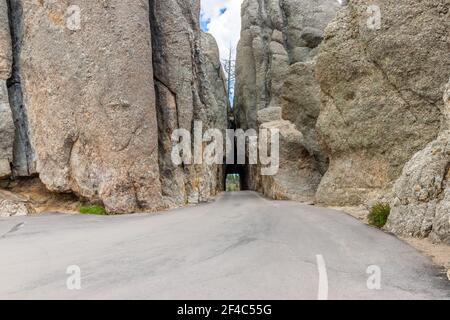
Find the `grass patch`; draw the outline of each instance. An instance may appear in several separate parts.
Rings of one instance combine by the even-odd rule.
[[[381,229],[385,226],[388,220],[389,216],[391,212],[391,208],[389,204],[383,203],[376,203],[371,209],[368,217],[370,225],[374,226]]]
[[[80,207],[79,212],[83,214],[98,215],[106,215],[107,213],[106,209],[102,206],[98,205],[84,205]]]

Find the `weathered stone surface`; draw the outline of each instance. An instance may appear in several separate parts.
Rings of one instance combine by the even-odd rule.
[[[4,80],[8,79],[11,73],[12,63],[12,56],[11,41],[9,25],[8,12],[7,0],[1,0],[0,3],[0,79]]]
[[[210,200],[217,192],[223,188],[223,174],[221,166],[196,165],[180,167],[173,165],[170,156],[172,144],[171,137],[174,130],[181,128],[193,133],[194,122],[201,121],[204,130],[211,128],[226,129],[227,123],[227,96],[216,43],[209,35],[202,34],[199,27],[200,0],[179,1],[173,0],[162,1],[150,0],[152,19],[154,75],[155,79],[159,130],[159,163],[164,200],[170,206],[177,206],[189,203],[196,203]]]
[[[201,32],[200,43],[200,52],[198,65],[199,65],[200,80],[199,93],[201,104],[198,112],[207,130],[210,129],[217,129],[221,131],[225,138],[225,131],[228,127],[228,111],[230,108],[230,103],[226,85],[226,78],[222,68],[219,50],[216,41],[212,35]],[[224,169],[224,165],[213,165],[211,166],[205,165],[205,176],[206,192],[205,201],[210,200],[220,192],[224,190],[225,182]]]
[[[0,190],[0,217],[26,216],[26,215],[34,213],[34,209],[32,207],[25,198],[4,190]]]
[[[12,68],[12,52],[10,34],[8,16],[8,9],[6,0],[0,0],[0,179],[7,177],[11,174],[11,170],[10,163],[12,163],[14,134],[14,126],[10,108],[6,84],[6,80],[10,77]]]
[[[193,131],[195,121],[202,121],[204,130],[211,128],[226,129],[228,102],[217,46],[212,36],[200,33],[199,22],[200,0],[184,1],[79,1],[75,4],[64,2],[46,1],[0,0],[0,134],[0,177],[12,175],[28,177],[36,173],[49,190],[60,193],[73,193],[90,201],[103,202],[110,213],[123,213],[154,210],[210,200],[223,186],[223,167],[202,165],[174,167],[171,158],[172,145],[171,133],[180,127]]]
[[[295,125],[290,122],[285,120],[268,122],[261,125],[261,129],[279,130],[280,134],[280,157],[279,170],[276,175],[261,175],[260,189],[266,196],[279,200],[291,200],[303,202],[312,202],[316,191],[322,177],[317,167],[317,162],[304,146],[305,145],[302,133],[297,130]],[[259,171],[262,168],[258,167]]]
[[[439,132],[441,123],[442,91],[450,73],[450,57],[448,53],[450,44],[450,3],[446,0],[432,0],[428,1],[410,0],[401,1],[389,0],[376,1],[382,13],[380,29],[368,27],[368,6],[375,4],[368,0],[353,0],[345,7],[327,29],[318,58],[316,72],[322,91],[323,105],[317,125],[320,141],[330,159],[330,167],[323,179],[317,195],[319,202],[331,205],[358,205],[367,203],[387,196],[394,182],[400,175],[405,164],[413,155],[435,139]]]
[[[201,91],[200,89],[202,100],[204,103],[206,111],[209,114],[207,120],[211,128],[226,129],[227,120],[227,110],[229,106],[229,99],[226,86],[226,78],[221,65],[219,50],[216,41],[212,35],[202,32],[201,35],[200,57]]]
[[[283,118],[288,120],[295,124],[303,133],[305,146],[309,152],[316,159],[321,175],[326,172],[328,164],[327,158],[323,151],[320,147],[318,141],[315,127],[319,116],[321,103],[320,94],[320,88],[315,78],[315,60],[312,61],[295,63],[289,67],[289,72],[285,77],[283,86],[280,91],[281,97],[281,104],[283,107]]]
[[[268,122],[279,121],[283,120],[282,119],[282,108],[278,107],[269,107],[271,108],[266,108],[259,111],[258,112],[258,123],[261,124]]]
[[[68,2],[42,1],[19,1],[23,9],[23,31],[20,52],[20,74],[30,128],[32,145],[35,152],[37,170],[42,181],[50,190],[58,192],[73,192],[88,199],[102,201],[110,213],[123,213],[161,209],[161,189],[159,181],[157,135],[149,10],[147,2],[117,0],[103,1],[82,0],[77,2],[81,12],[79,28],[73,20],[74,11],[68,11]]]
[[[248,185],[257,190],[262,190],[268,195],[277,194],[277,199],[284,194],[286,198],[312,198],[314,189],[317,188],[317,175],[323,174],[327,167],[327,161],[318,143],[315,128],[320,109],[320,89],[314,75],[317,47],[322,40],[324,29],[333,18],[339,6],[336,1],[330,0],[309,1],[305,0],[246,0],[242,7],[242,31],[237,53],[235,115],[237,126],[246,129],[258,129],[259,124],[280,120],[274,110],[282,110],[282,119],[289,121],[303,139],[297,141],[295,148],[281,146],[283,157],[290,159],[296,157],[299,162],[284,161],[284,169],[291,175],[284,175],[281,171],[279,177],[273,177],[277,182],[276,192],[270,189],[270,183],[263,182],[257,170],[250,168]],[[318,171],[312,174],[310,170],[297,170],[298,163],[311,163],[312,160],[315,164],[308,167]]]
[[[10,164],[12,162],[13,154],[14,130],[14,124],[12,119],[11,110],[9,104],[7,90],[5,81],[0,79],[0,179],[8,177],[11,173],[11,169]]]
[[[12,72],[11,76],[7,82],[10,105],[15,126],[15,132],[12,168],[14,177],[27,177],[36,173],[36,167],[33,148],[31,146],[27,107],[23,100],[21,66],[22,66],[21,55],[23,40],[24,28],[23,15],[22,0],[8,0],[9,8],[9,21],[13,51]]]
[[[446,130],[423,150],[417,153],[406,165],[401,176],[395,185],[394,190],[395,197],[392,203],[392,212],[387,225],[387,229],[399,235],[419,237],[429,237],[434,241],[450,244],[450,131]],[[450,81],[444,98],[445,104],[444,112],[449,125],[450,123]]]

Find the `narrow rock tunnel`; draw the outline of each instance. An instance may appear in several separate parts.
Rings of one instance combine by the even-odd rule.
[[[226,185],[227,178],[230,175],[237,175],[239,176],[240,186],[240,190],[243,191],[248,190],[248,188],[246,176],[246,170],[245,165],[234,164],[230,165],[226,164],[228,165],[225,165],[225,179],[224,179]],[[225,184],[225,190],[227,190],[227,188]]]
[[[234,159],[233,164],[225,164],[225,171],[224,169],[225,175],[224,179],[225,185],[225,190],[227,190],[227,177],[230,175],[238,175],[240,183],[240,190],[243,191],[248,190],[247,175],[247,168],[245,164],[238,164],[238,156],[237,143],[235,139],[234,148]],[[234,130],[238,129],[235,121],[233,116],[229,116],[229,129]]]

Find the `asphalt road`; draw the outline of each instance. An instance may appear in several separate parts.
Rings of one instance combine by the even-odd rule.
[[[176,210],[159,215],[141,215],[108,217],[52,214],[35,217],[0,219],[0,299],[278,299],[450,299],[450,284],[428,258],[394,237],[372,228],[341,212],[288,202],[269,201],[252,192],[222,194],[214,203]],[[76,291],[78,283],[82,288]]]

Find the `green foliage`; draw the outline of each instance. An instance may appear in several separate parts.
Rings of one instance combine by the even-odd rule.
[[[378,203],[371,208],[371,209],[368,217],[370,225],[374,226],[378,228],[383,228],[386,224],[388,220],[389,216],[391,212],[391,209],[389,204],[382,203]]]
[[[79,210],[81,214],[100,215],[105,215],[107,214],[106,210],[103,206],[97,205],[82,205]]]
[[[227,177],[226,184],[227,192],[235,192],[240,191],[241,187],[240,186],[240,176],[238,175],[228,175]]]

